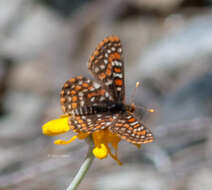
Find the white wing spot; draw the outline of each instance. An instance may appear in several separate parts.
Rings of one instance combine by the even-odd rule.
[[[98,73],[99,69],[97,66],[95,69],[95,73]]]
[[[92,102],[96,101],[95,100],[95,97],[93,97],[89,100]]]
[[[100,88],[101,85],[97,83],[95,83],[93,84],[96,89]]]
[[[112,125],[111,124],[112,122],[106,122],[106,126]]]
[[[120,53],[122,52],[122,49],[120,48],[119,47],[117,51]]]
[[[104,83],[108,86],[111,84],[112,84],[112,80],[108,79],[107,82]]]
[[[102,70],[105,69],[105,65],[103,64],[101,65],[100,66],[100,67]]]
[[[105,92],[105,97],[109,97],[109,93],[107,92]]]
[[[84,106],[84,101],[80,101],[80,106]]]
[[[133,116],[129,115],[125,118],[129,119]]]
[[[137,122],[139,121],[135,121],[135,122],[129,124],[132,126],[133,126],[139,123]],[[139,128],[138,127],[138,129],[139,129]]]
[[[121,73],[117,73],[113,72],[113,76],[115,77],[122,78],[122,74]]]
[[[111,51],[109,48],[107,51],[110,55]]]
[[[100,101],[102,101],[106,99],[104,98],[106,97],[102,96],[100,97]]]

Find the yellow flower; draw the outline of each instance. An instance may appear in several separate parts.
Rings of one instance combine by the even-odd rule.
[[[119,143],[121,139],[117,136],[106,129],[94,132],[91,134],[93,139],[94,144],[93,153],[95,157],[99,159],[103,159],[107,157],[109,155],[120,165],[122,164],[119,160],[117,155],[118,151],[118,143]],[[55,136],[60,134],[65,133],[71,130],[68,124],[68,120],[70,116],[62,116],[61,118],[54,120],[52,120],[43,125],[42,130],[43,134],[46,135],[51,136]],[[83,139],[87,138],[90,134],[87,133],[77,132],[77,134],[67,141],[59,139],[53,142],[56,143],[54,144],[61,145],[68,144],[72,142],[77,139],[83,140]],[[110,148],[109,145],[114,149],[114,154],[112,153]]]

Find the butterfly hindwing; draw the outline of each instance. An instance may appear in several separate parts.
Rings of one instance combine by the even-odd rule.
[[[138,144],[142,144],[152,142],[154,139],[152,132],[139,121],[134,117],[134,115],[128,112],[126,112],[124,113],[119,115],[119,116],[112,126],[108,128],[112,133],[116,134],[121,138],[126,140],[131,143]]]
[[[124,73],[124,64],[122,58],[122,47],[120,41],[120,39],[116,36],[110,36],[106,38],[101,42],[99,44],[95,50],[90,57],[88,64],[88,69],[90,70],[97,80],[101,82],[101,83],[104,87],[114,99],[115,101],[124,103],[125,94]]]
[[[117,115],[106,114],[102,113],[104,114],[97,114],[93,115],[81,116],[70,117],[69,121],[69,125],[71,128],[73,130],[77,132],[82,132],[89,133],[94,132],[96,131],[105,129],[112,125],[117,118]]]

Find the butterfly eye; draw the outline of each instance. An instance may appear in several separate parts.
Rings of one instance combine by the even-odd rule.
[[[130,108],[131,108],[130,112],[134,112],[136,107],[134,103],[132,103]]]

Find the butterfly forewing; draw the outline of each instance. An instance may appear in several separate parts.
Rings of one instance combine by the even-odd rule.
[[[139,121],[134,117],[134,115],[128,112],[123,113],[125,114],[120,114],[116,121],[115,120],[114,124],[109,127],[109,129],[112,133],[116,134],[123,139],[124,139],[131,143],[138,144],[142,144],[151,142],[154,140],[151,130],[146,127]]]
[[[124,79],[124,64],[122,58],[122,47],[120,41],[120,39],[116,36],[110,36],[106,38],[101,42],[100,42],[98,46],[92,54],[89,59],[88,66],[89,69],[93,74],[97,80],[101,82],[101,83],[114,99],[115,101],[120,102],[124,102],[125,95],[125,91],[124,86],[125,88]]]
[[[108,92],[97,83],[85,77],[79,76],[66,81],[66,82],[63,87],[60,94],[61,97],[60,100],[63,112],[66,114],[74,114],[78,113],[82,115],[86,115],[90,110],[88,109],[91,108],[96,105],[103,105],[110,101],[113,101],[113,99]]]

